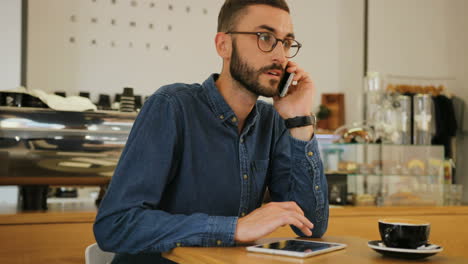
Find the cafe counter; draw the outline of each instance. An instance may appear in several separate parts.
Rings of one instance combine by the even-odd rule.
[[[304,263],[313,262],[320,259],[320,263],[340,263],[346,260],[350,263],[406,263],[401,261],[384,258],[366,246],[367,241],[380,239],[377,222],[379,218],[392,217],[418,219],[431,222],[430,242],[445,247],[442,252],[428,259],[432,263],[468,263],[468,252],[465,247],[468,243],[468,206],[459,206],[455,207],[356,207],[330,208],[329,230],[321,240],[326,241],[342,242],[349,245],[347,249],[307,259],[301,259],[246,252],[244,247],[226,248],[176,248],[164,256],[179,262],[184,263],[288,263],[295,262]],[[0,210],[0,263],[84,263],[84,252],[86,247],[95,242],[92,230],[92,225],[97,211],[92,204],[69,204],[65,206],[50,206],[48,212],[17,212],[13,210]],[[269,235],[266,239],[289,238],[296,236],[289,227],[284,227]]]

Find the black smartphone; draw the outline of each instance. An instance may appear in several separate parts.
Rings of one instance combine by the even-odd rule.
[[[286,71],[280,82],[279,87],[279,96],[282,97],[286,96],[287,93],[290,85],[292,84],[295,73],[290,73]]]

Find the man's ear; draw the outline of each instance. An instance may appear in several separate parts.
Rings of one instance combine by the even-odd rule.
[[[220,32],[216,33],[215,42],[217,52],[221,58],[225,59],[229,59],[231,55],[232,47],[231,37],[227,34]]]

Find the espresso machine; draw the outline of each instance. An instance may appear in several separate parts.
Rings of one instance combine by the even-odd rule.
[[[4,179],[42,177],[47,179],[68,177],[79,178],[111,177],[115,168],[137,114],[136,112],[101,111],[86,111],[82,112],[66,111],[59,111],[44,107],[26,107],[19,105],[12,106],[0,106],[0,178]],[[23,209],[47,209],[46,201],[48,185],[32,185],[26,184],[20,186],[20,203]]]

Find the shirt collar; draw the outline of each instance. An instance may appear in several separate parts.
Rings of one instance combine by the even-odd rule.
[[[217,118],[221,121],[231,120],[235,115],[234,111],[231,108],[227,103],[224,98],[221,94],[216,86],[216,81],[219,77],[219,74],[212,74],[208,79],[203,82],[203,87],[207,96],[210,105],[213,111]],[[257,118],[258,114],[258,101],[253,110],[254,115],[252,119],[254,122]]]

